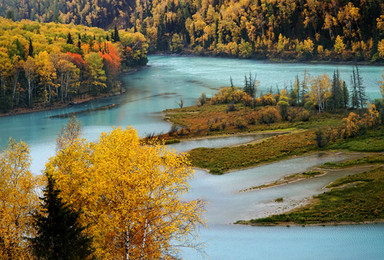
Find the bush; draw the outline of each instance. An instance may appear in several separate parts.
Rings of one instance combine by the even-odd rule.
[[[267,107],[260,112],[260,117],[258,122],[270,125],[268,124],[274,123],[281,120],[281,117],[278,111],[275,107]]]

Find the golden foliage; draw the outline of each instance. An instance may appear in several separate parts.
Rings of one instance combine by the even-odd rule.
[[[62,195],[63,200],[76,210],[82,210],[81,220],[82,224],[89,227],[87,231],[94,239],[94,245],[97,257],[103,259],[151,259],[168,258],[178,252],[178,248],[174,246],[176,242],[181,242],[185,246],[194,246],[195,229],[196,225],[205,223],[201,218],[203,204],[200,200],[186,201],[180,197],[188,191],[188,181],[192,176],[193,172],[189,165],[188,159],[185,154],[179,155],[155,142],[148,145],[141,144],[135,130],[117,128],[108,134],[103,132],[98,142],[87,142],[83,140],[77,140],[71,145],[62,150],[58,151],[56,156],[52,158],[46,166],[46,171],[54,177]]]
[[[0,154],[0,259],[32,259],[28,246],[28,242],[25,237],[33,235],[34,231],[32,227],[32,214],[39,206],[37,189],[39,186],[39,179],[33,176],[29,170],[30,162],[30,158],[28,146],[23,142],[18,143],[14,140],[10,139],[7,149]]]

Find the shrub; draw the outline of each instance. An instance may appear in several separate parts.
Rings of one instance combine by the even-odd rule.
[[[281,120],[281,117],[278,111],[275,107],[267,107],[260,112],[260,116],[259,121],[261,123],[270,124]]]

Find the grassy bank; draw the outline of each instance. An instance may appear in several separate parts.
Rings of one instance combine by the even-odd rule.
[[[294,155],[298,155],[318,149],[317,148],[315,140],[315,135],[313,131],[303,131],[292,134],[280,135],[269,138],[259,143],[245,145],[232,147],[216,148],[198,148],[190,151],[190,158],[193,165],[202,168],[207,169],[214,174],[221,174],[229,170],[243,168],[253,166],[263,162],[269,162],[283,159]]]
[[[384,219],[384,168],[382,165],[384,155],[381,154],[368,157],[364,159],[353,160],[346,163],[334,164],[333,167],[345,167],[348,165],[376,164],[377,168],[370,171],[352,175],[339,179],[327,186],[331,190],[315,197],[310,205],[304,207],[285,214],[275,215],[266,218],[254,219],[247,221],[238,221],[237,224],[264,225],[289,224],[289,223],[300,224],[351,223],[357,223],[373,221]]]

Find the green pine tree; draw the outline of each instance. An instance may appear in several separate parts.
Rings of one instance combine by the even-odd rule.
[[[29,40],[29,44],[28,55],[32,57],[33,57],[33,46],[31,38]]]
[[[68,33],[67,38],[67,42],[65,43],[70,44],[74,44],[72,37],[70,33]]]
[[[120,40],[120,38],[118,30],[115,24],[114,33],[114,40],[113,38],[114,42],[119,42]]]
[[[55,182],[52,176],[47,173],[48,182],[44,192],[42,207],[42,212],[37,213],[34,217],[35,222],[35,226],[38,232],[36,237],[31,239],[34,255],[39,259],[55,260],[90,259],[93,252],[91,246],[92,239],[83,233],[84,228],[78,224],[79,212],[73,211],[63,202],[59,196],[60,191],[55,186]]]

